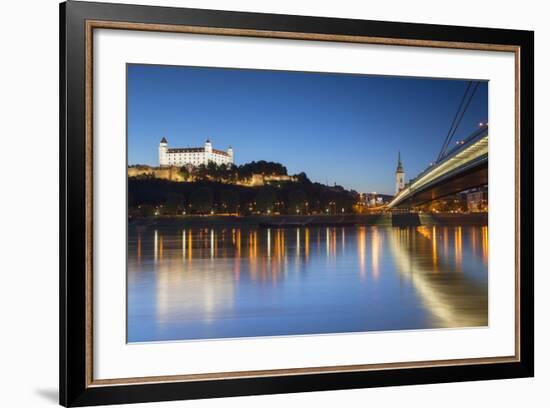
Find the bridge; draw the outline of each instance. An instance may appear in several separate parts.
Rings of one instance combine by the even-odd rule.
[[[409,208],[472,188],[481,187],[488,184],[488,125],[483,125],[464,140],[458,141],[456,146],[440,157],[426,169],[413,179],[387,204],[387,208],[392,209]]]

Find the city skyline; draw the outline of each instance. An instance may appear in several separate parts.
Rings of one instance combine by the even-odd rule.
[[[214,148],[225,149],[231,144],[235,152],[235,165],[261,160],[278,162],[287,167],[289,174],[305,172],[312,181],[330,184],[335,183],[357,191],[393,194],[398,151],[400,151],[407,181],[426,168],[437,156],[469,81],[463,80],[371,76],[366,75],[165,66],[128,64],[128,164],[158,165],[158,146],[162,137],[167,138],[171,147],[203,146],[205,139],[211,139]],[[488,118],[488,83],[482,81],[457,131],[455,140],[466,137]]]

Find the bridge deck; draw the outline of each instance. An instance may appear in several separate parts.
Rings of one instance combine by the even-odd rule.
[[[447,154],[441,161],[431,166],[410,182],[408,186],[396,195],[387,207],[391,208],[411,204],[416,201],[427,201],[441,197],[443,193],[450,194],[482,185],[487,183],[488,145],[488,132],[486,128],[482,132],[478,132],[473,135]],[[452,181],[448,189],[440,188],[443,183]],[[425,194],[430,191],[434,194]],[[462,176],[466,177],[460,182]],[[435,191],[439,188],[440,192]]]

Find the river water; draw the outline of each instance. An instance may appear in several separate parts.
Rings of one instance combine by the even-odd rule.
[[[196,228],[131,226],[128,233],[127,312],[127,334],[129,342],[134,342],[288,335],[485,326],[488,322],[488,234],[486,226],[382,227],[373,226],[285,228],[234,228],[230,227]]]

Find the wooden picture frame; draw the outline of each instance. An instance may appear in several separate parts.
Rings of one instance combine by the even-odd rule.
[[[524,377],[534,376],[534,165],[534,33],[524,31],[296,16],[68,1],[60,5],[60,320],[60,403],[65,406],[77,406],[311,391]],[[222,35],[356,43],[514,52],[516,60],[516,155],[515,159],[516,241],[516,351],[514,356],[364,365],[320,367],[159,377],[98,380],[93,379],[92,275],[93,243],[93,159],[92,82],[93,30],[101,28],[127,30]]]

